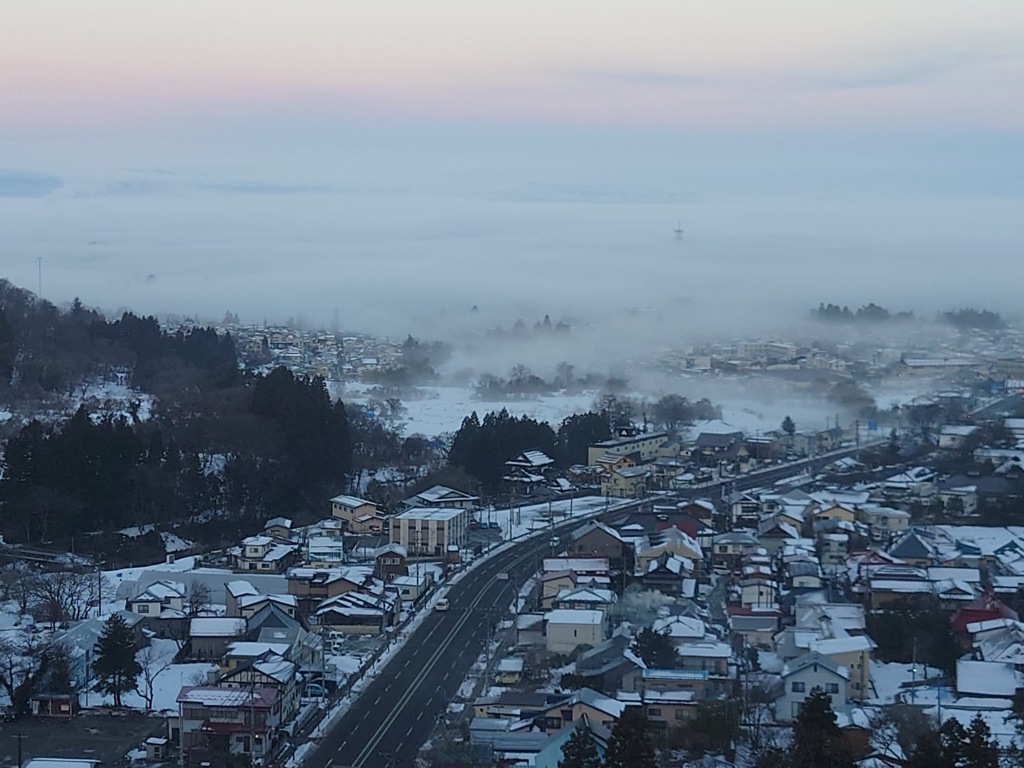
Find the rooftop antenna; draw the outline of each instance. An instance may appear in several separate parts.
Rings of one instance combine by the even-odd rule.
[[[677,222],[677,226],[674,230],[675,238],[677,240],[682,240],[683,238],[684,231],[681,226],[681,222]]]
[[[38,288],[37,295],[41,300],[42,296],[42,256],[37,257],[38,267]]]

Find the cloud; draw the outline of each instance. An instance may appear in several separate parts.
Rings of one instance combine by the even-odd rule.
[[[582,80],[670,88],[685,88],[710,86],[728,83],[728,79],[666,71],[648,70],[625,70],[621,71],[605,70],[578,70],[558,73],[561,77]]]
[[[853,70],[819,73],[812,76],[800,75],[790,75],[796,82],[802,81],[806,87],[832,89],[869,89],[920,85],[937,80],[947,75],[964,70],[1019,58],[1020,53],[1016,51],[999,51],[989,50],[955,51],[933,50],[895,57],[888,63]]]
[[[12,197],[35,198],[44,197],[63,186],[63,180],[55,176],[39,173],[0,168],[0,197]]]

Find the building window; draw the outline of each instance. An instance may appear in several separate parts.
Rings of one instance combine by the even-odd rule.
[[[836,683],[827,683],[826,686],[826,693],[831,694],[839,694],[839,685]]]
[[[149,614],[149,605],[145,604],[137,604],[135,608],[135,612],[141,614]]]
[[[802,693],[806,691],[806,686],[804,682],[794,681],[791,686],[791,691],[795,693]]]
[[[648,716],[653,717],[657,717],[661,716],[661,708],[649,707],[648,710]]]

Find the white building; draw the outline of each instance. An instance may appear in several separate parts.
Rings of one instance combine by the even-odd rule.
[[[775,717],[778,722],[792,722],[799,713],[800,707],[814,688],[820,688],[831,697],[833,711],[847,706],[848,695],[849,671],[831,659],[816,652],[811,652],[789,662],[784,667],[781,674],[784,689],[775,703]]]
[[[595,646],[605,639],[605,619],[602,611],[592,610],[557,609],[549,612],[546,616],[546,648],[551,653],[568,654],[581,645]]]
[[[461,549],[465,543],[468,526],[468,512],[464,508],[415,507],[406,511],[392,516],[390,520],[390,543],[404,546],[410,556],[443,556],[450,546],[455,546]]]

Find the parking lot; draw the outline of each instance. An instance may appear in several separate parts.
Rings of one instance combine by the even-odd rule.
[[[70,719],[60,718],[26,717],[13,722],[0,723],[0,768],[16,768],[18,757],[18,735],[22,736],[22,760],[26,761],[33,757],[71,757],[101,760],[105,766],[112,768],[119,765],[126,753],[150,736],[167,736],[163,718],[146,716],[136,712],[101,714],[84,713]]]

